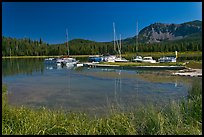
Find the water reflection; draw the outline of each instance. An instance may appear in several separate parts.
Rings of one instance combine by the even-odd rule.
[[[43,59],[16,59],[8,60],[9,59],[3,61],[2,70],[2,79],[3,83],[7,83],[9,87],[9,103],[12,105],[25,105],[39,107],[43,106],[56,109],[62,107],[63,109],[80,111],[83,110],[91,112],[95,111],[101,113],[105,113],[110,106],[114,105],[122,110],[126,110],[130,108],[137,108],[141,105],[149,104],[162,105],[168,102],[169,99],[179,99],[184,96],[186,96],[190,85],[193,80],[192,78],[186,78],[175,76],[165,75],[161,75],[157,72],[151,71],[152,72],[145,71],[104,68],[68,68],[65,66],[59,66],[51,64],[44,64]]]
[[[43,73],[44,71],[44,64],[42,60],[44,59],[35,58],[27,59],[22,58],[18,59],[13,59],[13,58],[11,59],[2,59],[2,75],[3,77],[8,76],[16,75],[17,74],[21,74],[32,75],[34,71],[35,72],[39,72]]]

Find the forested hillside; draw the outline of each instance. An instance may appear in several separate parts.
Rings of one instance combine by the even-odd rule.
[[[136,36],[122,40],[122,53],[131,52],[160,52],[158,51],[165,52],[171,52],[177,51],[181,52],[190,51],[202,51],[202,28],[201,21],[192,21],[194,22],[189,22],[178,25],[171,24],[169,25],[160,24],[160,23],[153,24],[141,30],[139,34],[139,40],[136,46]],[[19,39],[7,37],[2,36],[2,56],[26,56],[59,55],[63,55],[67,54],[67,50],[66,43],[58,44],[49,44],[44,42],[41,38],[38,40],[32,40],[28,38]],[[114,50],[114,46],[113,42],[97,42],[88,40],[80,39],[74,39],[70,40],[68,45],[70,51],[70,55],[83,55],[106,54],[114,54],[118,52]],[[159,42],[145,42],[145,40],[140,38],[144,38],[143,36],[149,35],[145,38],[151,39],[152,35],[152,27],[160,33],[159,37],[166,33],[172,32],[172,39],[167,38],[163,39]],[[176,37],[180,37],[182,33],[182,39]]]

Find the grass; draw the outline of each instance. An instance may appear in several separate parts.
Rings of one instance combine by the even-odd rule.
[[[170,56],[175,56],[175,52],[138,52],[138,55],[143,56],[150,56],[155,57]],[[198,56],[202,56],[202,51],[187,51],[185,52],[178,52],[178,57],[191,57]],[[131,58],[136,56],[136,53],[126,53],[121,56],[123,56],[131,59]]]
[[[6,92],[6,88],[2,88],[3,92],[2,93],[3,98],[2,107],[2,134],[7,135],[74,135],[172,135],[176,134],[183,135],[181,134],[201,135],[202,133],[202,85],[195,81],[195,82],[188,94],[188,98],[183,100],[179,102],[173,101],[167,106],[161,109],[159,109],[154,106],[142,107],[134,110],[130,112],[124,112],[118,111],[114,109],[110,115],[101,117],[91,117],[85,113],[81,113],[65,112],[62,110],[58,110],[56,111],[45,108],[35,109],[28,108],[23,106],[19,107],[9,106],[7,102]]]
[[[145,63],[141,62],[143,63],[133,62],[101,62],[101,64],[104,64],[117,65],[129,67],[132,66],[184,66],[182,62],[177,62],[173,63],[175,62],[167,63]]]
[[[184,62],[177,62],[173,63],[175,62],[165,63],[146,63],[140,62],[142,63],[134,62],[101,62],[101,64],[104,64],[117,65],[124,67],[139,66],[184,66],[188,68],[197,69],[202,69],[202,61],[199,61],[189,60],[188,63]]]
[[[190,62],[186,64],[186,67],[196,69],[202,69],[202,61],[188,61]]]

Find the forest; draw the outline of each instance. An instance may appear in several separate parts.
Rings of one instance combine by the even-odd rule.
[[[44,42],[41,38],[38,40],[32,40],[29,38],[18,39],[9,37],[4,37],[3,35],[2,40],[2,56],[43,56],[62,55],[66,55],[67,53],[68,45],[69,47],[69,54],[72,55],[89,55],[104,54],[102,55],[111,54],[117,54],[117,49],[115,52],[114,50],[114,46],[113,42],[98,42],[81,39],[77,39],[71,40],[67,43],[66,42],[62,44],[51,44]],[[180,39],[182,40],[166,41],[158,43],[139,43],[136,45],[134,41],[126,42],[128,41],[122,40],[122,54],[126,53],[147,52],[172,52],[176,51],[180,52],[191,51],[202,51],[202,41],[201,37],[190,37],[192,38]]]

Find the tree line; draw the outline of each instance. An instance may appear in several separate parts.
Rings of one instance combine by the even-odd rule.
[[[67,48],[66,43],[60,44],[49,44],[45,42],[43,42],[41,38],[38,40],[32,40],[29,38],[18,39],[14,38],[6,37],[2,36],[2,56],[38,56],[59,55],[66,55],[67,53]],[[185,40],[180,40],[157,43],[148,44],[144,43],[139,43],[136,45],[133,41],[132,45],[131,43],[126,44],[128,43],[122,41],[122,53],[126,53],[127,52],[131,53],[142,52],[173,52],[177,50],[178,52],[193,51],[202,51],[202,39],[183,39]],[[79,39],[74,39],[76,40],[71,40],[68,45],[69,47],[69,51],[70,55],[85,55],[106,54],[114,54],[118,53],[114,50],[113,42],[96,42],[87,40]]]

